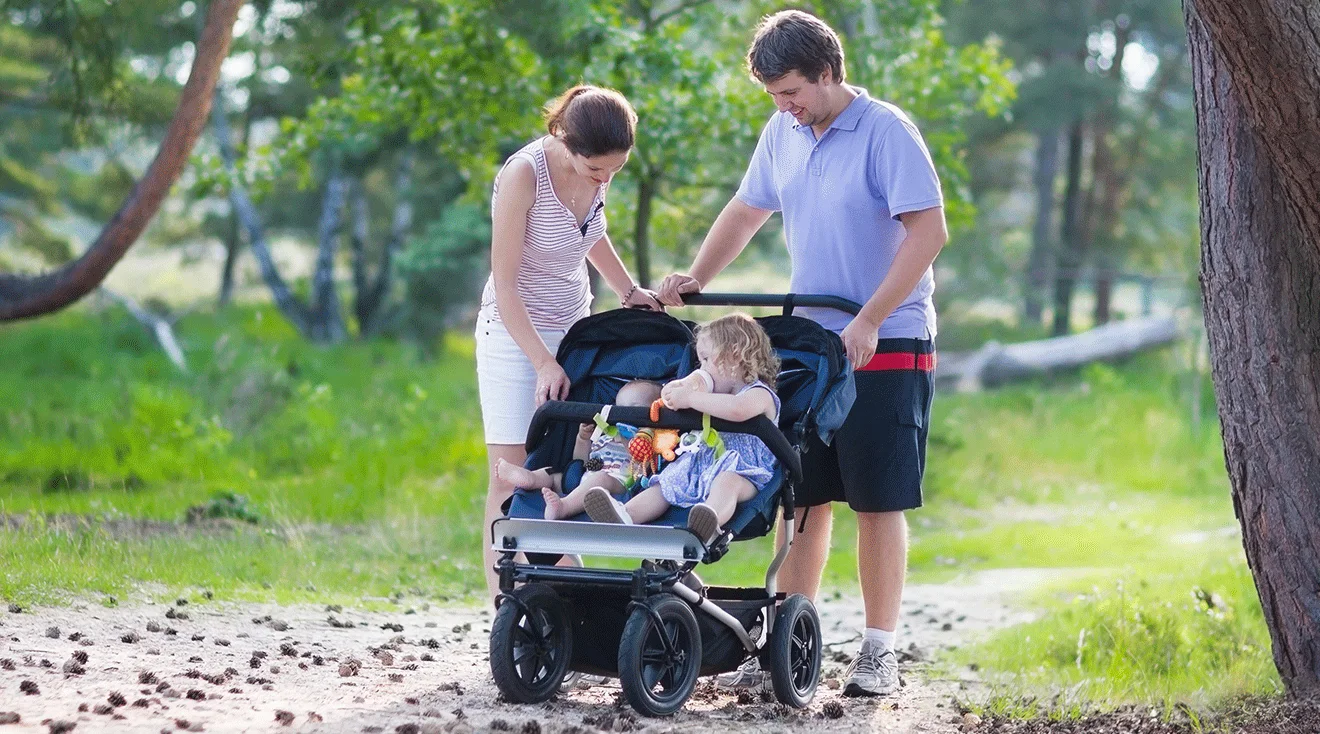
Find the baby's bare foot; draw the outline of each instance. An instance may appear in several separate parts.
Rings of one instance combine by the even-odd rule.
[[[563,510],[563,501],[561,497],[551,489],[543,487],[542,491],[545,504],[545,509],[544,518],[548,520],[556,520],[561,519]]]
[[[523,467],[500,458],[495,471],[498,476],[515,487],[536,487],[536,480],[535,473]]]

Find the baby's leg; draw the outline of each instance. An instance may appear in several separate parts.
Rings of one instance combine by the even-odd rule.
[[[496,474],[515,487],[532,488],[547,488],[558,489],[562,474],[550,474],[546,468],[530,470],[500,458],[496,468]]]
[[[670,504],[664,497],[658,485],[651,487],[636,495],[625,504],[625,508],[635,524],[643,524],[656,520],[669,510]]]
[[[712,484],[710,493],[705,502],[715,513],[721,527],[731,519],[739,503],[745,502],[755,497],[758,489],[748,480],[735,472],[725,472],[716,476]]]
[[[583,498],[587,490],[593,487],[603,487],[612,494],[617,494],[623,491],[622,484],[614,477],[604,472],[589,472],[584,474],[577,487],[566,496],[561,498],[555,493],[547,489],[543,489],[546,507],[545,518],[549,520],[556,520],[572,517],[584,511]]]

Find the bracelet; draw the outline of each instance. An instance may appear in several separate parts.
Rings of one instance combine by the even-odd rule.
[[[632,286],[621,299],[620,303],[622,307],[627,308],[628,306],[628,302],[633,294],[637,291],[640,285],[635,283]]]

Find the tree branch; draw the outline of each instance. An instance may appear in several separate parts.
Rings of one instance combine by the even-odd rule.
[[[21,319],[53,312],[75,302],[97,287],[143,232],[188,161],[191,152],[206,123],[221,65],[228,52],[234,21],[245,0],[213,0],[208,9],[206,22],[196,47],[196,55],[173,118],[157,153],[146,173],[92,244],[79,258],[51,272],[36,276],[0,275],[0,321]]]

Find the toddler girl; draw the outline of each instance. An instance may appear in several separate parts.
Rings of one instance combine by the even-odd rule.
[[[604,488],[588,488],[583,497],[585,509],[595,522],[646,523],[661,517],[671,506],[691,507],[687,526],[704,542],[709,542],[732,516],[738,503],[752,499],[772,477],[775,459],[768,447],[756,436],[732,433],[724,435],[725,452],[717,456],[716,449],[705,445],[697,451],[682,454],[660,472],[651,486],[622,505]],[[748,314],[736,313],[715,320],[697,330],[696,350],[701,367],[684,379],[667,383],[660,396],[670,409],[691,408],[728,421],[745,421],[762,414],[777,423],[781,404],[774,390],[779,364],[766,332]]]

